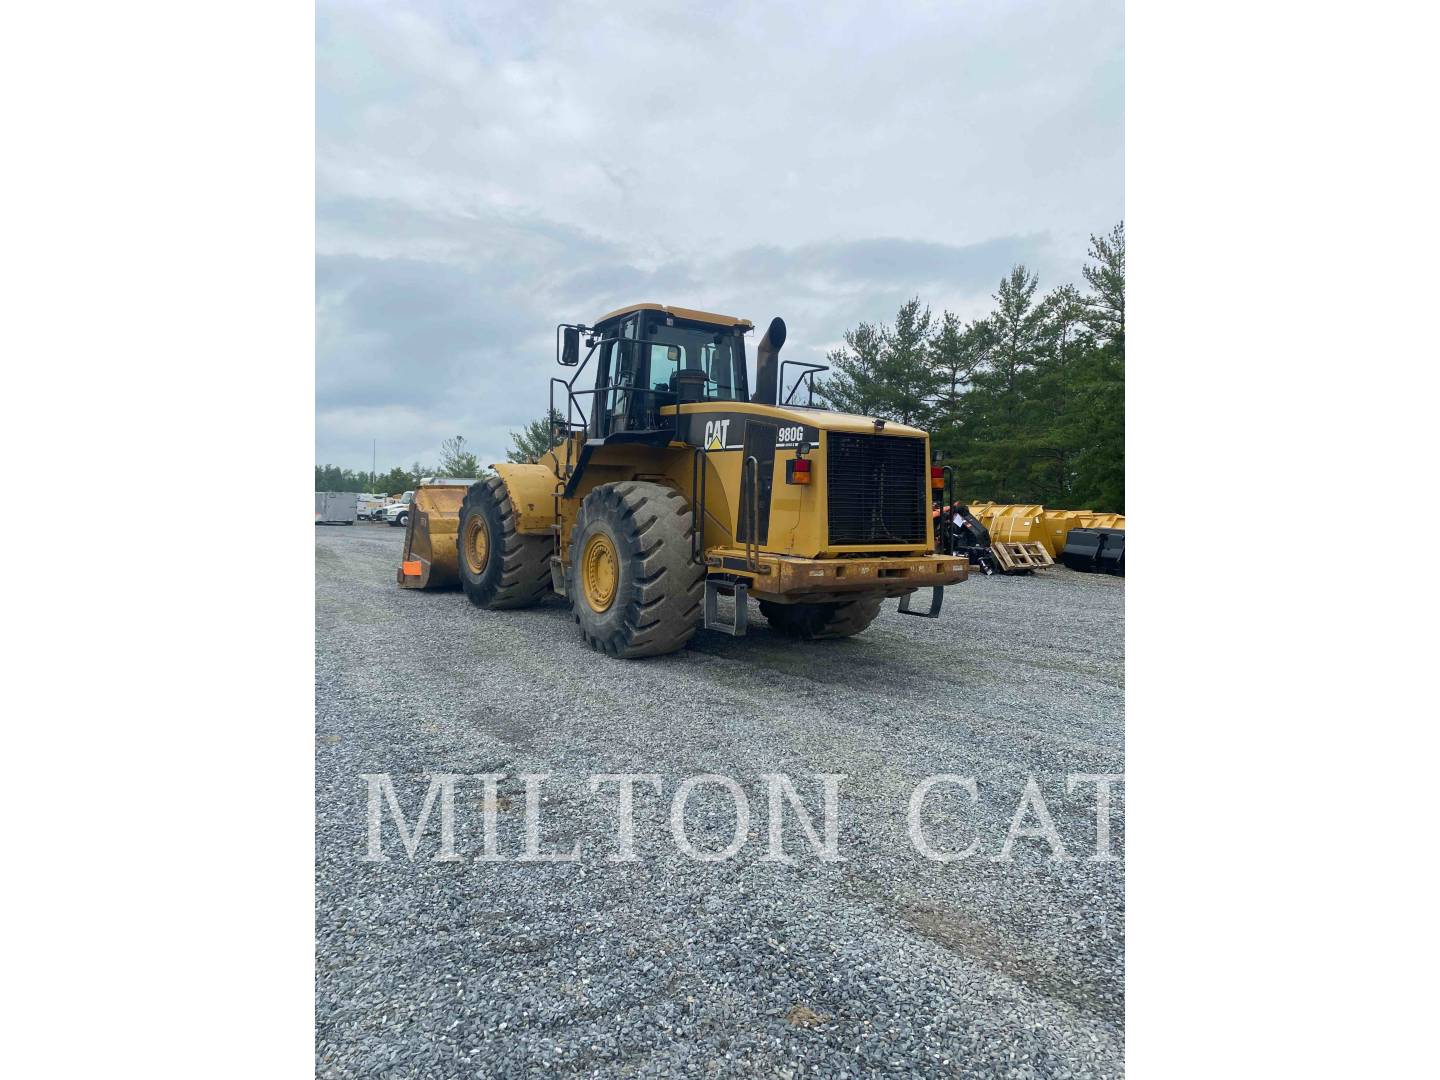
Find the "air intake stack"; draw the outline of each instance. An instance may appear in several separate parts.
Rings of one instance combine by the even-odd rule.
[[[786,325],[781,317],[774,317],[756,348],[756,389],[751,399],[753,403],[776,405],[778,401],[779,353],[786,339]]]

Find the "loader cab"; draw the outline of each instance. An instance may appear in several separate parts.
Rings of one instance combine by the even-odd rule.
[[[662,415],[663,408],[688,402],[749,400],[744,336],[751,328],[749,321],[657,306],[645,306],[613,313],[597,322],[592,332],[597,340],[595,388],[588,435],[599,440],[622,434],[627,441],[668,440],[675,429],[673,415]]]

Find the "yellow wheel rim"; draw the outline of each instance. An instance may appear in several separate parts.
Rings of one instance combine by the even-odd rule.
[[[489,549],[490,545],[487,525],[480,515],[475,514],[468,519],[462,545],[467,567],[472,576],[478,577],[483,573],[488,563]]]
[[[592,609],[598,612],[607,611],[613,602],[618,584],[618,562],[613,543],[608,535],[598,532],[588,539],[582,552],[581,563],[582,586],[587,602]]]

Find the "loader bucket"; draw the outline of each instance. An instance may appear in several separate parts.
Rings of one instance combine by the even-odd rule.
[[[1041,516],[1044,533],[1042,541],[1053,558],[1058,559],[1064,550],[1068,534],[1072,529],[1086,527],[1090,519],[1095,516],[1093,511],[1085,510],[1076,511],[1068,510],[1045,510]]]
[[[1099,557],[1105,542],[1104,535],[1095,530],[1084,528],[1075,528],[1068,533],[1066,545],[1062,552],[1061,561],[1067,568],[1081,572],[1092,573],[1099,571]]]
[[[457,542],[461,506],[469,487],[462,484],[420,485],[415,491],[406,530],[401,564],[397,571],[397,582],[402,588],[429,589],[453,587],[459,585]]]
[[[1125,530],[1118,528],[1100,528],[1095,530],[1105,535],[1105,541],[1099,556],[1099,569],[1104,572],[1124,577],[1124,558]]]
[[[1109,527],[1073,528],[1067,538],[1066,546],[1062,554],[1062,562],[1069,568],[1091,573],[1102,572],[1124,577],[1124,555],[1125,533],[1123,529]]]
[[[1044,507],[1032,504],[1002,505],[988,508],[978,515],[990,531],[993,543],[1024,544],[1037,544],[1044,546],[1048,535],[1042,518]]]

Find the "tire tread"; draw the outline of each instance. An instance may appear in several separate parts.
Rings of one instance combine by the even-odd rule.
[[[592,516],[607,518],[628,534],[620,542],[632,549],[629,554],[629,591],[615,600],[626,607],[623,616],[606,637],[597,636],[585,624],[577,561],[581,543],[577,542],[571,556],[576,583],[571,600],[584,637],[592,649],[622,658],[639,658],[674,652],[686,646],[702,622],[700,604],[694,599],[703,587],[704,567],[692,561],[693,514],[686,498],[677,490],[646,481],[629,481],[598,486],[586,495],[576,522],[575,537],[582,536]]]
[[[882,597],[861,597],[853,600],[834,603],[811,603],[785,604],[763,601],[758,602],[761,611],[775,632],[804,640],[821,640],[848,637],[862,632],[878,616],[882,602]]]
[[[462,527],[456,542],[463,542],[463,523],[467,512],[480,512],[487,502],[495,509],[501,529],[498,537],[492,536],[492,558],[499,557],[501,572],[497,581],[472,582],[466,575],[463,551],[458,554],[462,584],[469,599],[478,606],[492,610],[525,608],[538,603],[550,589],[550,559],[554,546],[552,537],[517,533],[518,518],[501,477],[493,476],[473,484],[467,493],[462,508]]]

